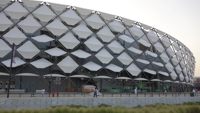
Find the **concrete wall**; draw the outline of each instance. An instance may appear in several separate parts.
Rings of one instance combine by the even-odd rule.
[[[43,108],[51,106],[64,105],[75,105],[92,106],[96,106],[100,104],[105,104],[115,106],[120,106],[131,107],[141,105],[141,106],[146,105],[159,103],[170,104],[180,104],[186,102],[200,102],[200,97],[198,96],[196,97],[100,97],[96,98],[90,97],[56,97],[52,98],[48,97],[36,97],[14,98],[10,98],[8,99],[4,98],[0,98],[0,108],[10,109],[19,108]]]

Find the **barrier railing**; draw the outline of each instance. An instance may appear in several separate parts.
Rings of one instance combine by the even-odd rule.
[[[100,93],[99,92],[98,97],[169,97],[186,96],[184,97],[189,96],[200,96],[200,92],[195,93],[187,92],[144,92],[142,93],[136,93],[138,94],[130,93]],[[11,91],[10,96],[11,97],[87,97],[85,96],[89,97],[93,97],[93,92],[89,93],[75,92],[53,92],[49,94],[48,92],[38,91],[34,93],[28,92],[29,93],[18,91]],[[6,97],[6,93],[5,92],[1,93],[3,92],[0,93],[0,98],[2,97]]]

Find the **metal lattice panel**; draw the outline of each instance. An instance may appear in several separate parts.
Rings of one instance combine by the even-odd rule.
[[[28,12],[20,3],[16,2],[6,8],[4,11],[5,13],[9,15],[12,19],[19,19],[26,15]]]
[[[55,15],[47,6],[43,4],[42,6],[41,6],[32,13],[41,21],[46,22],[50,21],[54,16],[55,18]]]
[[[85,42],[84,44],[92,51],[96,51],[95,52],[102,48],[103,46],[103,44],[95,37],[93,36],[86,41]]]
[[[3,36],[5,39],[6,40],[12,45],[14,43],[16,45],[18,45],[22,42],[27,38],[17,27],[15,27],[13,28]]]
[[[80,20],[81,22],[81,19],[74,10],[70,9],[60,15],[61,19],[69,25],[74,25],[77,24]]]
[[[27,33],[33,33],[41,27],[41,26],[37,20],[33,18],[34,17],[30,15],[23,20],[18,23],[19,26]]]
[[[106,49],[102,49],[102,50],[98,52],[95,56],[98,57],[96,58],[102,62],[102,63],[107,64],[113,59],[113,57]]]
[[[30,41],[28,41],[25,43],[16,50],[26,59],[31,59],[41,51]]]
[[[69,56],[67,56],[67,57],[62,60],[62,61],[57,64],[61,69],[63,71],[66,73],[70,73],[74,71],[78,66],[78,64]]]
[[[0,26],[0,31],[4,31],[8,28],[13,24],[8,18],[9,17],[5,17],[7,16],[2,12],[0,12],[0,19],[1,17]]]
[[[46,68],[52,65],[52,63],[47,60],[43,58],[42,58],[40,59],[39,59],[35,61],[31,62],[32,65],[37,68]]]
[[[1,58],[8,54],[11,50],[11,49],[1,38],[0,40],[0,46],[1,44],[0,51],[0,58]]]
[[[85,20],[89,26],[90,26],[94,29],[99,29],[100,28],[105,24],[100,17],[96,14],[93,14],[90,16]]]
[[[52,20],[54,21],[50,23],[46,26],[49,31],[50,31],[55,35],[59,36],[65,32],[69,30],[68,29],[58,18],[54,20]]]
[[[64,47],[68,49],[72,49],[76,47],[80,42],[80,41],[76,39],[76,38],[72,33],[68,32],[68,33],[64,35],[64,36],[59,39],[59,40]]]

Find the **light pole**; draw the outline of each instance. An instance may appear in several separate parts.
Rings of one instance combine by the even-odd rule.
[[[11,57],[10,68],[10,72],[8,84],[7,94],[7,98],[9,98],[10,91],[10,87],[12,76],[12,70],[13,60],[15,59],[13,59],[15,55],[16,47],[14,43],[12,45],[12,52]]]

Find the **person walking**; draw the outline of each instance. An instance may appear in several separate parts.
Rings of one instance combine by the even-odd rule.
[[[134,92],[136,96],[138,94],[137,87],[135,87]]]
[[[97,86],[94,91],[94,93],[93,97],[96,97],[97,99],[97,95],[98,91]]]
[[[196,96],[196,90],[194,89],[192,90],[193,96]]]

